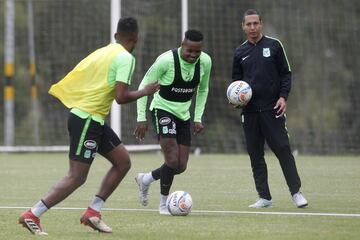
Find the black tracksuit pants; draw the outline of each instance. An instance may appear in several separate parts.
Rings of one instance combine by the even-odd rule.
[[[260,198],[263,198],[269,200],[272,198],[269,189],[267,167],[264,156],[264,145],[266,141],[271,150],[272,150],[280,162],[281,168],[286,180],[289,190],[292,195],[298,192],[301,186],[301,182],[297,170],[294,157],[293,156],[290,147],[288,135],[285,122],[285,116],[276,118],[276,111],[264,111],[258,112],[242,113],[242,117],[243,127],[245,135],[248,153],[250,157],[252,170],[255,183],[256,189]]]

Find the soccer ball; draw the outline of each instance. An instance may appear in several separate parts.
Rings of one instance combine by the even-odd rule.
[[[249,84],[244,81],[242,81],[238,80],[233,82],[228,86],[227,91],[227,98],[230,103],[236,106],[244,107],[250,100],[252,96],[252,90]]]
[[[172,216],[184,216],[188,215],[191,211],[193,203],[192,198],[190,194],[184,191],[176,191],[172,193],[171,193],[168,198],[166,203],[168,210]]]

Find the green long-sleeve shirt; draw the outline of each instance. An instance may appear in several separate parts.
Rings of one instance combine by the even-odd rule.
[[[175,72],[173,55],[171,49],[158,57],[151,67],[150,67],[139,86],[139,89],[143,89],[144,86],[152,82],[159,81],[160,85],[170,85],[173,81]],[[199,58],[200,60],[200,82],[197,89],[195,111],[194,118],[194,122],[200,122],[204,111],[208,94],[210,73],[212,64],[210,56],[206,53],[202,52]],[[185,121],[191,118],[189,110],[192,100],[185,102],[178,102],[166,100],[160,96],[159,92],[156,92],[150,105],[150,110],[155,108],[164,110],[174,115],[180,119]],[[180,48],[178,48],[178,52],[180,63],[182,77],[184,81],[191,81],[193,77],[196,63],[191,64],[187,62],[180,57]],[[137,122],[146,121],[146,116],[147,96],[137,99]]]

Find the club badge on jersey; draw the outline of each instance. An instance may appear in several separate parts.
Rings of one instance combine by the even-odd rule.
[[[263,48],[263,56],[266,57],[270,57],[271,53],[270,55],[270,48]]]

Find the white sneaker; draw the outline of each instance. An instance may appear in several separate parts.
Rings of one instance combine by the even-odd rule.
[[[171,215],[167,208],[166,204],[160,204],[159,209],[160,216],[161,215]]]
[[[262,198],[258,198],[256,202],[254,204],[247,206],[250,208],[267,208],[272,207],[272,200],[267,200]]]
[[[143,206],[147,206],[148,204],[148,192],[150,185],[145,185],[143,182],[143,178],[145,174],[143,173],[139,173],[135,178],[136,183],[138,184],[139,190],[139,201]]]
[[[308,206],[308,202],[300,191],[297,193],[295,193],[292,197],[292,199],[295,204],[298,208],[303,208]]]

